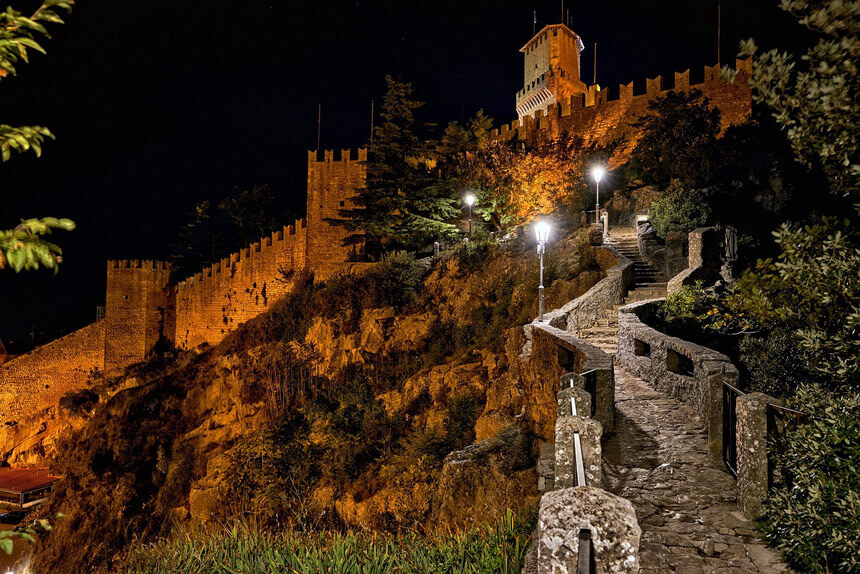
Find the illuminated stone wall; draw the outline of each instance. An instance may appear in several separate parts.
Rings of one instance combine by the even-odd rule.
[[[343,240],[350,232],[341,227],[332,224],[327,220],[339,218],[339,209],[353,207],[352,199],[360,189],[364,188],[366,179],[367,149],[359,149],[356,157],[352,156],[350,150],[342,150],[338,159],[332,150],[326,150],[321,161],[316,152],[308,152],[308,184],[307,217],[308,227],[307,248],[309,268],[313,270],[316,278],[324,280],[334,274],[344,270],[344,263],[350,259],[351,248],[343,245]]]
[[[612,165],[618,165],[624,162],[635,145],[639,135],[638,130],[631,124],[647,112],[647,103],[667,94],[670,89],[664,89],[662,76],[645,81],[645,94],[634,95],[634,83],[620,85],[617,91],[589,86],[587,93],[575,95],[559,104],[550,105],[545,113],[539,110],[533,116],[524,116],[522,122],[515,121],[492,131],[492,136],[503,139],[528,140],[532,138],[554,138],[565,132],[581,138],[586,146],[606,144],[626,137],[626,142],[613,159]],[[719,66],[704,66],[704,82],[690,85],[690,70],[674,74],[674,82],[671,89],[677,91],[699,90],[709,99],[711,104],[720,110],[723,130],[729,126],[743,124],[749,120],[751,112],[751,94],[749,83],[752,59],[736,60],[737,75],[733,81],[727,82],[721,79]]]
[[[140,260],[109,261],[107,265],[106,310],[105,319],[0,365],[0,424],[55,405],[64,393],[85,388],[90,371],[122,368],[143,360],[162,336],[181,348],[192,348],[202,343],[217,344],[227,333],[260,314],[291,289],[291,282],[284,280],[284,273],[309,268],[319,280],[354,266],[348,260],[350,250],[341,245],[346,231],[329,223],[364,185],[367,150],[359,150],[354,159],[348,149],[336,159],[333,151],[325,151],[320,161],[313,152],[309,154],[307,218],[275,232],[177,284],[170,286],[170,267],[168,263]]]
[[[107,269],[105,320],[104,369],[109,370],[126,366],[142,360],[153,348],[162,334],[165,314],[169,304],[166,288],[170,278],[170,265],[163,262],[144,260],[108,260]]]
[[[271,304],[286,293],[290,287],[282,273],[305,268],[308,227],[304,218],[264,238],[179,283],[172,291],[175,301],[175,334],[166,335],[180,348],[192,348],[202,343],[217,344],[228,333],[244,322],[267,310]]]
[[[0,367],[0,423],[9,423],[55,403],[67,392],[84,388],[90,371],[103,368],[106,320],[101,320],[9,361]]]

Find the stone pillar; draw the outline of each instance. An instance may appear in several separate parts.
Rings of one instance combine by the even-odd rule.
[[[594,418],[602,424],[604,432],[612,432],[614,428],[615,398],[615,392],[614,369],[598,369],[596,383]],[[575,387],[585,390],[585,378],[576,373],[567,373],[562,375],[560,381],[562,389],[568,388],[572,379]],[[579,412],[580,415],[591,417],[591,410]],[[564,415],[560,413],[559,416],[568,416],[569,408]]]
[[[598,572],[607,573],[625,573],[636,574],[639,570],[638,555],[641,532],[632,504],[627,500],[595,487],[587,486],[561,489],[544,495],[541,501],[538,525],[538,549],[537,570],[539,574],[576,573],[579,550],[579,534],[582,529],[590,529]]]
[[[591,418],[591,395],[583,389],[575,387],[568,387],[561,390],[558,395],[558,418],[574,416],[571,410],[571,398],[573,397],[575,401],[577,410],[577,416],[587,418]]]
[[[601,445],[602,425],[594,419],[568,416],[557,418],[555,433],[555,488],[565,488],[574,486],[576,478],[576,462],[574,444],[574,433],[579,433],[587,483],[590,486],[601,486],[601,474],[602,452]]]
[[[708,361],[703,363],[702,367],[705,373],[706,386],[705,409],[705,424],[707,432],[709,457],[711,464],[716,468],[721,470],[725,469],[722,457],[723,435],[722,409],[723,387],[722,363],[714,361]],[[734,385],[736,381],[728,381]]]
[[[738,397],[736,405],[737,421],[737,482],[738,504],[744,515],[751,519],[758,519],[762,513],[762,502],[766,498],[768,490],[767,429],[766,404],[770,402],[779,404],[778,400],[762,393],[754,392]]]
[[[543,493],[554,490],[554,466],[555,448],[553,443],[540,443],[540,450],[537,464],[538,480],[538,490]]]

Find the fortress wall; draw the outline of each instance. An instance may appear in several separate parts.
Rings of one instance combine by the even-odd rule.
[[[625,143],[613,159],[613,164],[622,163],[635,146],[639,136],[638,130],[632,124],[641,116],[647,114],[649,102],[668,93],[670,89],[664,89],[662,76],[646,80],[646,94],[634,95],[633,83],[619,86],[617,93],[610,95],[610,90],[589,86],[587,93],[574,96],[567,101],[550,106],[545,116],[539,111],[534,117],[524,116],[522,123],[515,121],[492,132],[492,136],[505,140],[513,139],[524,140],[537,137],[555,138],[564,132],[581,138],[586,146],[607,144],[625,137]],[[731,82],[721,80],[719,66],[705,66],[704,83],[689,85],[689,70],[674,75],[672,90],[685,91],[696,89],[709,99],[711,105],[720,109],[723,132],[730,125],[741,124],[749,120],[751,112],[751,93],[748,80],[751,72],[752,60],[736,60],[737,77]]]
[[[105,320],[101,320],[61,338],[39,347],[0,366],[0,423],[12,421],[53,405],[67,392],[85,388],[90,370],[104,368]]]
[[[108,260],[107,268],[105,346],[105,370],[124,367],[142,360],[154,347],[163,332],[165,315],[169,304],[166,288],[170,278],[170,265],[164,262],[145,260]]]
[[[308,254],[309,268],[313,270],[316,280],[323,280],[345,269],[353,248],[342,244],[344,240],[350,233],[347,229],[331,224],[329,219],[340,219],[339,209],[354,207],[352,200],[366,184],[366,171],[367,149],[358,149],[354,156],[349,149],[340,151],[340,157],[336,157],[333,150],[325,150],[322,160],[314,150],[308,153],[308,188],[307,210],[308,232]]]
[[[296,271],[306,267],[307,224],[303,219],[266,237],[178,284],[173,291],[175,295],[175,314],[167,318],[166,325],[175,324],[174,343],[181,348],[191,348],[203,343],[217,344],[227,334],[241,324],[267,310],[269,305],[290,291],[291,285],[283,280],[283,271]]]

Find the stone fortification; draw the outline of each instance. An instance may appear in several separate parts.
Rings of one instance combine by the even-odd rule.
[[[304,268],[307,261],[307,221],[302,219],[229,256],[180,283],[171,290],[175,301],[175,331],[166,335],[178,347],[188,349],[203,343],[216,344],[228,333],[244,322],[264,312],[270,304],[285,294],[291,286],[282,273]]]
[[[491,137],[503,139],[529,140],[533,138],[555,138],[564,133],[581,138],[586,146],[607,144],[623,138],[625,142],[618,157],[623,160],[633,148],[638,138],[638,130],[632,125],[637,118],[647,113],[647,104],[671,91],[683,91],[698,90],[710,101],[711,105],[720,109],[723,131],[729,126],[742,124],[749,120],[751,112],[751,93],[748,80],[751,72],[752,59],[736,60],[736,75],[732,81],[726,81],[721,76],[719,66],[704,66],[704,82],[690,85],[690,70],[674,74],[674,83],[671,89],[664,89],[662,75],[645,81],[645,93],[634,95],[634,82],[619,86],[617,91],[592,85],[583,93],[575,94],[531,115],[526,115],[491,132]]]
[[[122,368],[143,360],[163,338],[186,350],[203,343],[216,344],[241,324],[267,310],[271,304],[290,290],[289,272],[307,269],[318,279],[325,279],[352,266],[350,249],[342,246],[346,231],[330,223],[341,208],[351,206],[351,198],[365,185],[367,151],[361,148],[356,155],[344,149],[337,158],[333,151],[308,153],[308,171],[307,216],[176,284],[170,285],[170,264],[148,260],[121,260],[107,262],[106,318],[0,366],[0,422],[9,423],[24,415],[33,414],[56,404],[63,394],[86,387],[89,372]]]

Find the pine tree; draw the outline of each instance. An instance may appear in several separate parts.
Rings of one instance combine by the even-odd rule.
[[[417,136],[414,112],[424,104],[414,99],[412,85],[386,76],[387,92],[383,102],[382,123],[376,127],[368,161],[366,187],[360,190],[353,207],[340,210],[340,218],[331,222],[343,226],[352,233],[345,240],[345,244],[362,245],[366,254],[373,258],[390,249],[414,249],[436,239],[441,239],[455,235],[457,227],[447,222],[457,215],[456,202],[450,195],[448,188],[441,184],[430,168],[429,146]]]

